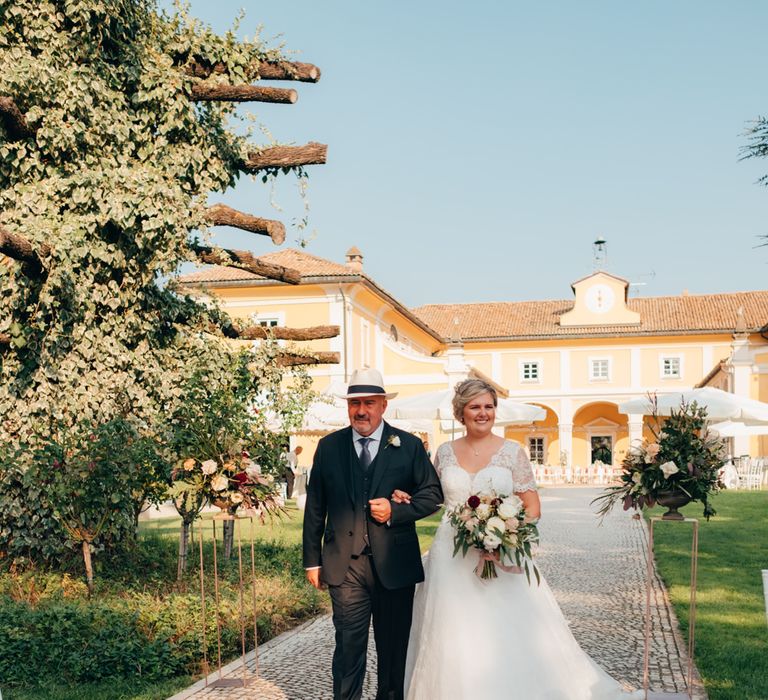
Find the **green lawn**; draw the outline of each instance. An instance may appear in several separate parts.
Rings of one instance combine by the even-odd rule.
[[[689,504],[683,511],[686,516],[700,518],[697,599],[695,641],[695,661],[703,678],[710,700],[766,700],[768,696],[768,632],[761,574],[761,569],[768,569],[768,491],[722,492],[712,501],[718,514],[708,522],[701,517],[701,503]],[[654,526],[656,560],[660,573],[668,589],[684,635],[687,639],[689,614],[691,525],[662,522]],[[660,515],[661,509],[653,509],[652,515]]]
[[[275,542],[279,544],[290,545],[301,544],[302,537],[303,512],[298,510],[290,500],[287,505],[288,515],[280,519],[276,519],[263,525],[257,522],[252,527],[250,521],[242,521],[242,530],[240,536],[243,543],[249,542],[252,532],[255,539]],[[150,535],[157,535],[178,540],[180,523],[180,519],[175,517],[145,521],[140,525],[141,532]],[[442,514],[442,509],[435,514],[416,523],[422,552],[426,551],[431,544]],[[213,535],[213,522],[211,514],[206,514],[195,526],[200,530],[205,541],[210,541]],[[220,524],[216,523],[217,537],[221,538]],[[237,542],[237,530],[235,537]]]

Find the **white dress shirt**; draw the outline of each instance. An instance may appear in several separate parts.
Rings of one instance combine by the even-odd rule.
[[[359,441],[360,439],[366,437],[370,439],[367,445],[371,460],[373,462],[378,452],[383,435],[384,425],[384,421],[382,421],[376,429],[369,436],[364,436],[360,434],[352,428],[353,443],[356,454],[359,458],[362,451],[362,446]]]

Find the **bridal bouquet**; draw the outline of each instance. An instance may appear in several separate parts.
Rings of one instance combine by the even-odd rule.
[[[448,518],[454,529],[454,557],[461,551],[464,557],[471,547],[480,551],[480,560],[474,572],[482,579],[497,578],[496,565],[508,572],[524,572],[530,584],[531,567],[538,583],[541,579],[538,570],[532,562],[533,548],[539,541],[539,533],[535,521],[527,517],[521,499],[514,494],[506,495],[483,491],[469,496],[466,502],[456,506],[448,512]]]

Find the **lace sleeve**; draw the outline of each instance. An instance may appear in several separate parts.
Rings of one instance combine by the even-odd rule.
[[[442,443],[438,448],[435,455],[434,460],[434,467],[438,475],[441,476],[441,462],[444,462],[446,458],[446,454],[450,448],[448,443]]]
[[[537,487],[532,466],[524,449],[517,444],[517,454],[512,469],[513,483],[515,492],[523,492],[537,489]]]

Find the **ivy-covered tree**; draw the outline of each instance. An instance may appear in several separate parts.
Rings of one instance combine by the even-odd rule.
[[[139,428],[159,425],[182,399],[184,370],[190,359],[210,351],[211,337],[254,338],[263,330],[238,326],[214,307],[204,305],[163,284],[187,260],[229,264],[290,283],[298,282],[297,272],[265,263],[247,252],[217,249],[207,242],[209,226],[233,225],[282,243],[286,234],[282,223],[236,211],[222,204],[208,205],[209,194],[227,192],[244,173],[269,177],[325,160],[325,145],[259,145],[233,127],[234,103],[248,101],[294,103],[298,93],[290,88],[263,86],[263,80],[318,81],[320,72],[313,65],[290,62],[259,39],[240,41],[233,31],[220,36],[179,9],[170,15],[159,11],[151,0],[0,0],[0,379],[0,446],[17,456],[14,475],[0,465],[0,553],[31,517],[24,490],[7,486],[27,467],[32,453],[21,448],[55,424],[83,435],[121,415]],[[273,359],[276,365],[318,361],[317,357],[286,353]],[[40,554],[46,547],[42,537],[28,548],[30,555]],[[295,339],[318,336],[316,331],[293,331]],[[320,331],[320,337],[333,337],[338,328]],[[226,343],[216,343],[220,353],[231,352]]]

